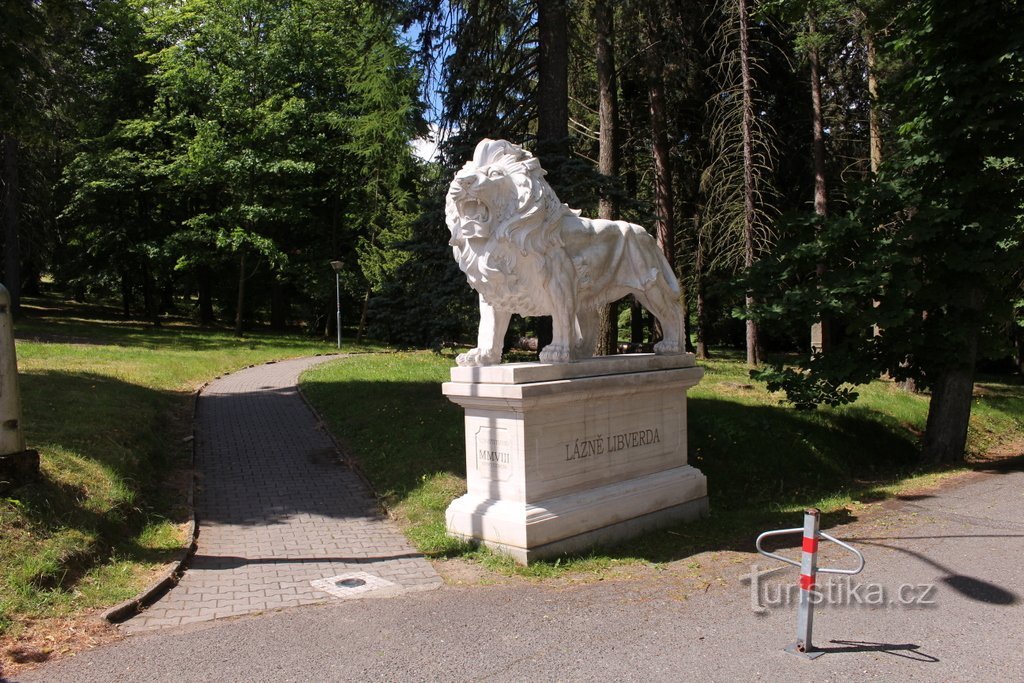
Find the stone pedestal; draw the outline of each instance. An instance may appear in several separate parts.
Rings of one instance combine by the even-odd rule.
[[[465,409],[468,493],[452,502],[446,513],[448,531],[454,536],[481,542],[523,563],[626,538],[651,529],[707,514],[706,477],[687,463],[686,393],[703,375],[690,354],[673,356],[635,355],[601,357],[569,364],[531,363],[452,368],[451,381],[442,385],[445,396]]]

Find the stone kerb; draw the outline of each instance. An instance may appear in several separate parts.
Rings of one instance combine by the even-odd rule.
[[[465,409],[465,442],[467,462],[467,494],[452,503],[447,513],[448,531],[458,537],[478,540],[523,562],[624,538],[648,529],[705,514],[707,508],[706,481],[702,473],[687,464],[686,392],[703,377],[703,369],[695,367],[692,355],[661,356],[640,355],[607,357],[569,364],[514,364],[473,368],[452,368],[452,381],[444,384],[443,393]]]

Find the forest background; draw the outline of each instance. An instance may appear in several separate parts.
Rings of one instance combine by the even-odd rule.
[[[439,347],[471,338],[476,301],[450,256],[442,206],[447,183],[481,137],[507,138],[538,154],[562,200],[587,214],[637,221],[651,230],[683,282],[692,344],[701,358],[727,347],[745,348],[748,365],[799,407],[850,402],[860,385],[883,374],[932,396],[922,458],[933,463],[962,458],[976,370],[1024,368],[1024,134],[1024,13],[1016,0],[896,3],[885,0],[650,0],[377,0],[10,0],[0,7],[3,281],[17,301],[46,285],[78,301],[117,300],[126,319],[187,314],[206,324],[229,321],[238,336],[260,325],[333,337],[335,275],[328,262],[341,260],[342,316],[358,338],[369,335],[402,345]],[[655,326],[636,305],[626,300],[606,310],[604,351],[651,343]],[[517,321],[509,338],[549,334],[543,321]],[[418,159],[412,142],[431,134],[437,142],[437,157]]]

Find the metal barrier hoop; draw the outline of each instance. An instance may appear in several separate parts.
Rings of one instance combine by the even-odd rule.
[[[819,536],[837,544],[855,554],[859,563],[855,569],[816,568],[816,573],[828,573],[850,575],[858,574],[863,570],[865,561],[861,552],[848,544],[826,533],[819,531]],[[775,530],[764,532],[757,537],[755,545],[758,552],[765,556],[797,567],[801,566],[801,562],[764,550],[761,545],[763,539],[770,537],[803,532],[803,527]]]
[[[803,532],[803,527],[795,527],[797,528],[784,529],[768,531],[764,532],[757,537],[755,544],[757,551],[764,556],[774,559],[796,566],[800,567],[800,562],[764,550],[761,545],[763,539],[770,537],[794,533]]]
[[[833,542],[850,551],[857,557],[859,562],[858,566],[854,569],[817,568],[817,573],[827,573],[849,575],[854,575],[859,573],[863,570],[865,562],[863,554],[855,548],[848,544],[828,534],[819,531],[819,536]]]

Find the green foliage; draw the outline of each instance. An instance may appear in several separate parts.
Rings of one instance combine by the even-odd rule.
[[[393,275],[370,302],[371,318],[370,330],[374,336],[403,346],[440,348],[444,344],[463,339],[473,327],[478,312],[476,295],[466,283],[464,274],[459,270],[447,242],[450,237],[443,221],[443,209],[440,198],[424,202],[424,214],[413,224],[411,240],[399,245],[406,256],[395,269]],[[440,184],[433,184],[435,191],[431,196],[441,198],[445,190]]]
[[[804,359],[799,373],[777,367],[764,377],[785,390],[797,405],[844,403],[854,397],[845,384],[863,384],[880,373],[934,387],[962,367],[973,373],[975,347],[983,358],[1006,354],[1005,333],[1013,321],[1012,299],[1006,293],[1019,288],[1024,251],[1024,147],[1017,123],[1024,118],[1024,26],[1014,3],[991,0],[969,8],[937,3],[915,3],[899,15],[899,37],[886,46],[890,60],[902,66],[886,83],[886,102],[899,136],[876,181],[856,193],[848,210],[821,223],[801,225],[804,241],[784,249],[753,276],[754,287],[766,295],[761,319],[805,325],[822,315],[841,325],[840,341],[824,355]],[[1007,28],[994,37],[984,29],[994,20]]]
[[[0,134],[23,133],[24,128],[38,112],[42,93],[42,80],[45,76],[45,58],[42,52],[45,44],[45,18],[42,8],[30,0],[14,0],[0,4],[0,101],[5,102],[0,114]]]
[[[290,299],[303,304],[303,318],[315,319],[333,297],[333,276],[326,262],[342,259],[347,293],[361,299],[366,285],[378,290],[404,259],[396,245],[408,237],[409,225],[418,213],[410,190],[416,170],[407,144],[419,127],[418,74],[410,67],[411,55],[400,43],[387,5],[322,0],[282,3],[269,0],[191,1],[180,3],[100,3],[93,16],[106,38],[90,48],[96,57],[83,69],[92,96],[82,144],[64,176],[71,194],[63,213],[66,238],[54,275],[82,294],[120,289],[127,314],[137,289],[143,290],[147,316],[154,317],[166,307],[156,296],[182,286],[203,292],[208,317],[213,296],[226,312],[234,312],[237,288],[251,281],[247,291],[258,303],[242,302],[242,317],[250,320],[270,290],[273,320],[283,325]]]
[[[785,391],[788,402],[792,403],[796,409],[810,410],[822,405],[835,407],[852,403],[858,398],[858,393],[844,384],[836,385],[827,373],[818,373],[806,374],[789,367],[769,366],[763,369],[751,371],[751,378],[765,382],[769,392]]]

